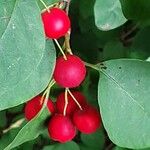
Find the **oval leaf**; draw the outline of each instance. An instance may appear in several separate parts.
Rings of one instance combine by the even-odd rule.
[[[57,144],[44,147],[44,149],[42,150],[80,150],[78,146],[75,142],[71,141],[72,142],[68,142],[63,144],[61,143],[62,144]]]
[[[44,109],[42,109],[37,116],[38,117],[36,117],[27,123],[26,124],[16,135],[12,142],[3,150],[11,150],[11,149],[16,147],[28,141],[30,141],[38,137],[43,131],[45,127],[44,126],[44,122],[49,115],[49,111],[46,109],[42,110]]]
[[[53,70],[55,61],[55,52],[53,43],[50,40],[45,48],[45,38],[43,32],[43,28],[40,15],[40,10],[35,0],[18,0],[16,2],[14,10],[10,21],[5,32],[0,40],[0,71],[1,69],[0,78],[0,110],[15,106],[25,102],[41,92],[47,85],[52,75]]]
[[[105,138],[104,135],[103,131],[101,128],[99,129],[95,132],[91,134],[87,135],[88,134],[81,134],[81,138],[82,144],[81,146],[86,148],[86,146],[89,150],[91,149],[96,150],[100,150],[104,149]]]
[[[13,12],[14,7],[16,0],[7,1],[5,0],[1,0],[0,3],[0,38],[2,36],[10,20],[12,12]]]
[[[119,0],[96,0],[94,8],[95,22],[96,26],[101,30],[104,30],[105,31],[113,29],[118,27],[126,22],[126,18],[124,16],[122,12],[121,5]]]
[[[120,59],[121,60],[111,60],[104,63],[104,69],[101,69],[100,79],[98,87],[99,88],[98,93],[99,104],[104,125],[111,140],[117,145],[121,147],[136,149],[141,149],[145,148],[150,147],[150,89],[149,87],[150,83],[150,63],[145,61]]]
[[[150,25],[150,1],[144,0],[138,0],[138,3],[137,0],[120,0],[122,7],[123,12],[126,18],[130,19],[131,21],[131,19],[137,21],[139,23],[141,24],[139,25],[143,25],[145,26]]]

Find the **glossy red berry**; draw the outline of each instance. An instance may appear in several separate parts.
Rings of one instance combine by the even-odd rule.
[[[58,141],[62,143],[67,142],[71,140],[75,137],[76,133],[76,129],[69,117],[65,116],[64,116],[61,114],[57,114],[53,116],[52,117],[49,122],[48,127],[48,131],[51,139],[55,140],[53,141]]]
[[[90,106],[91,107],[86,107],[86,108],[82,110],[78,110],[74,112],[73,119],[73,121],[78,130],[86,134],[90,134],[94,132],[100,127],[101,121],[99,111],[98,113],[97,109],[94,108]]]
[[[67,59],[66,61],[63,57],[64,56],[60,56],[56,61],[56,64],[54,72],[54,78],[55,80],[60,86],[65,87],[71,88],[79,86],[82,81],[84,80],[86,73],[86,69],[84,64],[80,58],[74,55],[66,55]]]
[[[35,97],[26,103],[24,113],[25,111],[25,117],[28,121],[35,117],[41,109],[42,107],[41,100],[41,96],[37,96]],[[49,111],[53,114],[55,110],[55,108],[53,102],[50,100],[48,100],[47,106]]]
[[[58,8],[54,8],[50,9],[50,12],[46,11],[41,14],[43,23],[46,36],[53,39],[57,39],[65,35],[66,34],[70,27],[70,22],[69,18],[65,12],[65,11],[62,10]]]
[[[63,92],[57,97],[56,104],[56,108],[58,113],[63,114],[65,103],[65,92]],[[68,92],[68,103],[66,111],[67,116],[68,115],[72,115],[72,114],[76,109],[80,109],[79,108],[78,106]],[[74,95],[72,96],[74,96],[81,106],[81,107],[85,107],[83,106],[87,104],[87,103],[86,99],[81,92],[75,91],[71,93]]]

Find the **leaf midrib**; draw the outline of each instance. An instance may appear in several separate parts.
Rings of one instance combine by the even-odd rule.
[[[149,116],[149,115],[145,110],[144,106],[143,106],[137,101],[135,99],[123,86],[116,81],[113,77],[103,70],[101,68],[100,72],[102,73],[113,82],[124,92],[126,93],[126,95],[130,97],[131,101],[135,103],[144,113],[145,115]]]

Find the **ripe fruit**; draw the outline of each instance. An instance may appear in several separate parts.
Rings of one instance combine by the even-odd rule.
[[[28,121],[35,117],[41,109],[42,107],[42,105],[40,101],[41,100],[41,96],[37,96],[35,97],[26,103],[24,113],[25,111],[25,117]],[[49,111],[53,114],[55,110],[53,102],[50,100],[48,100],[47,106]]]
[[[56,140],[54,141],[58,141],[62,143],[72,140],[75,137],[76,133],[76,129],[72,122],[71,121],[69,117],[65,116],[64,116],[61,114],[57,114],[53,116],[52,117],[49,122],[48,127],[48,131],[51,139]]]
[[[82,110],[78,110],[74,112],[73,119],[73,121],[78,130],[86,134],[90,134],[96,131],[100,126],[101,121],[99,112],[94,108],[90,106]]]
[[[63,114],[65,103],[65,92],[62,92],[57,98],[56,104],[56,108],[58,112],[59,113]],[[68,103],[66,111],[67,116],[68,115],[72,115],[72,114],[76,109],[80,109],[79,108],[73,99],[68,92]],[[73,95],[74,96],[81,106],[82,107],[87,104],[86,99],[82,94],[83,93],[77,92],[79,91],[76,91],[72,92]]]
[[[62,10],[58,8],[53,8],[49,10],[51,11],[50,12],[46,11],[45,12],[41,14],[43,23],[46,36],[53,39],[57,39],[65,35],[69,29],[70,27],[70,22],[69,18],[65,12],[65,11]]]
[[[82,81],[84,80],[86,73],[86,69],[84,64],[80,58],[74,55],[66,55],[67,59],[66,61],[63,57],[64,56],[60,56],[56,61],[56,64],[54,72],[54,78],[55,80],[60,86],[65,87],[71,88],[79,86]]]

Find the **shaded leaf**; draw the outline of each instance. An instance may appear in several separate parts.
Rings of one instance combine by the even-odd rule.
[[[138,3],[137,0],[120,0],[122,7],[123,12],[126,17],[126,18],[136,20],[137,22],[141,22],[140,23],[149,25],[150,23],[150,1],[144,0],[138,0]]]
[[[0,139],[0,147],[2,150],[10,144],[13,140],[21,128],[23,126],[16,128],[12,129],[8,132],[3,135]],[[23,124],[25,124],[24,122]]]
[[[60,144],[56,144],[48,146],[46,146],[42,149],[45,150],[80,150],[78,146],[75,142],[71,141],[72,142],[68,142],[63,144],[62,143]]]
[[[140,59],[144,60],[148,58],[150,55],[150,43],[149,45],[150,41],[150,27],[146,27],[148,28],[145,28],[139,31],[135,37],[132,44],[131,49],[131,57]],[[136,57],[133,57],[134,56]]]
[[[5,111],[1,111],[3,112],[0,112],[0,120],[1,118],[0,124],[0,128],[4,128],[7,124],[6,112]]]
[[[37,116],[26,124],[17,134],[13,140],[4,150],[9,150],[18,146],[26,142],[34,139],[38,137],[43,131],[45,127],[44,126],[44,122],[49,115],[49,111],[46,109],[48,108],[44,109],[44,112],[42,109],[40,112]]]
[[[103,150],[104,148],[105,139],[104,138],[104,134],[102,129],[100,129],[95,132],[95,133],[87,135],[88,134],[81,134],[81,138],[82,144],[83,146],[81,147],[88,147],[89,150],[91,149],[92,150],[92,149],[97,150]]]
[[[118,42],[120,41],[115,40],[113,41],[108,42],[104,48],[103,57],[104,60],[115,59],[119,58],[123,58],[127,57],[127,55],[128,49],[121,44],[123,43]]]

